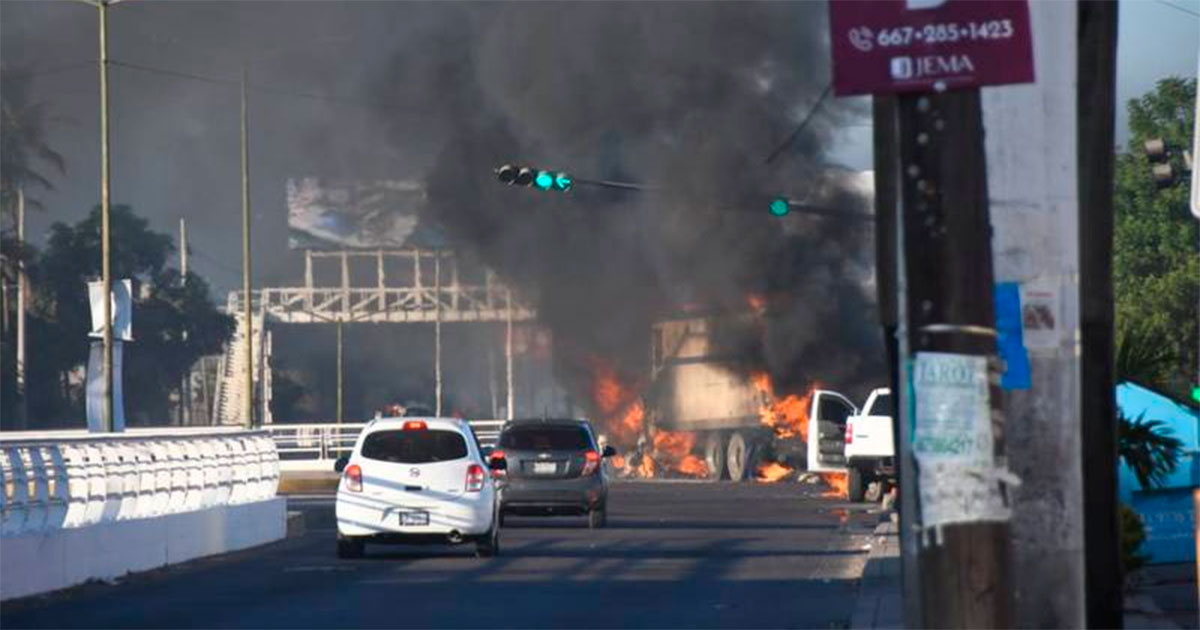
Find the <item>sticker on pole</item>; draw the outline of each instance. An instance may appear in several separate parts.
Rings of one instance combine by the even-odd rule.
[[[915,92],[1034,82],[1034,70],[1029,9],[1026,0],[831,0],[829,5],[835,94],[841,95]]]
[[[941,353],[917,353],[912,376],[915,407],[912,451],[918,466],[922,526],[927,528],[950,524],[1008,520],[1012,514],[1000,487],[1002,482],[1012,483],[1011,474],[996,470],[986,357]]]

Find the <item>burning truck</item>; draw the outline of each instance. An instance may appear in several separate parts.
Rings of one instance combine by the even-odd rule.
[[[710,317],[686,316],[657,322],[652,326],[650,379],[640,387],[623,387],[610,371],[599,371],[594,399],[604,419],[610,441],[626,445],[626,455],[613,463],[619,474],[635,477],[680,476],[709,479],[779,481],[799,470],[821,472],[835,488],[845,481],[844,438],[847,418],[856,412],[853,404],[841,394],[814,386],[804,394],[777,395],[768,374],[748,366],[744,355],[729,351],[720,337],[730,324],[754,327],[753,315]]]

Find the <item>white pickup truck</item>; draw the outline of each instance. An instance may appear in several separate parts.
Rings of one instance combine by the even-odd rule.
[[[847,418],[845,428],[845,456],[848,486],[848,497],[851,501],[878,500],[886,488],[887,482],[895,478],[895,467],[891,393],[888,388],[878,388],[871,392],[860,412]]]

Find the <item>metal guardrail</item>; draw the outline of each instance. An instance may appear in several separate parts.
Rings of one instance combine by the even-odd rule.
[[[226,505],[254,502],[274,497],[280,471],[275,446],[265,431],[169,429],[165,430],[134,430],[117,434],[97,435],[81,431],[0,433],[0,536],[6,537],[61,528],[77,528],[112,521],[147,518]]]
[[[331,470],[334,461],[343,454],[349,454],[366,423],[316,423],[312,424],[278,424],[268,425],[263,428],[274,441],[279,457],[281,469],[287,471],[316,470]],[[468,421],[483,447],[492,447],[497,443],[500,431],[506,420],[485,419]]]

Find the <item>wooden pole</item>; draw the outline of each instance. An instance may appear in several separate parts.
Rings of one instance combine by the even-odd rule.
[[[909,341],[914,352],[940,352],[988,358],[990,376],[996,381],[992,262],[980,92],[976,88],[938,94],[903,95],[899,100],[900,175],[902,182],[904,257]],[[1012,592],[1009,575],[1009,524],[1005,522],[952,522],[926,532],[919,554],[922,626],[933,628],[1011,628]],[[992,421],[998,467],[1003,464],[1002,415],[997,407],[1000,399],[994,385],[990,392],[991,418],[973,418],[977,422]],[[934,482],[918,470],[914,483],[904,489],[920,497],[920,486]]]

